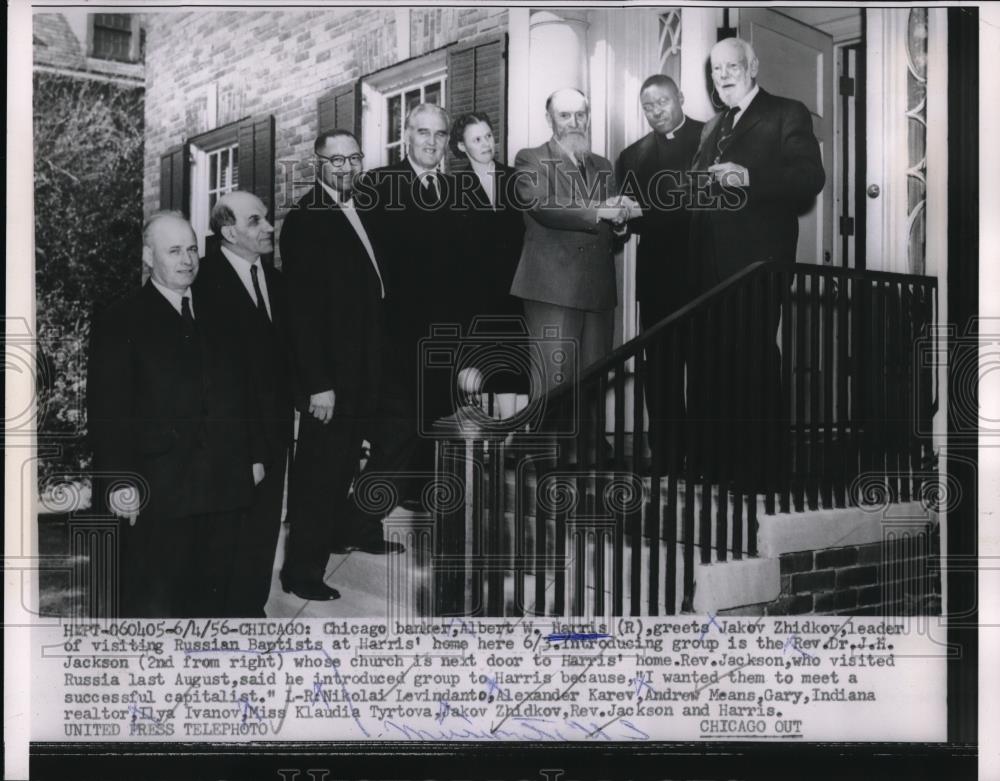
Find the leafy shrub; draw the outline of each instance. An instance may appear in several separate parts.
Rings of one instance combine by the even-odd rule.
[[[91,460],[85,438],[86,347],[92,311],[117,299],[140,284],[143,169],[143,89],[36,72],[33,113],[34,141],[36,326],[39,343],[39,369],[38,443],[41,460],[39,477],[43,486],[52,474],[85,474]]]

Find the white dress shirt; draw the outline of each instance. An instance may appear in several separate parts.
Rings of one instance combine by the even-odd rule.
[[[179,315],[182,314],[182,299],[187,296],[192,316],[194,319],[194,312],[192,296],[189,288],[183,292],[179,292],[163,286],[150,276],[150,281],[154,286],[172,306],[176,310]]]
[[[471,166],[486,193],[490,203],[495,209],[496,205],[495,184],[496,167],[492,159],[488,164],[484,165],[470,158]]]
[[[354,230],[366,251],[378,277],[380,285],[380,298],[385,299],[385,290],[383,278],[372,246],[363,224],[358,215],[352,198],[342,199],[340,193],[321,180],[318,180],[320,184],[335,203],[339,204],[342,212]]]
[[[420,180],[423,187],[427,187],[434,186],[437,198],[441,199],[440,183],[437,176],[439,172],[437,168],[429,169],[424,168],[408,157],[407,160]]]
[[[737,105],[737,111],[733,119],[733,127],[735,127],[747,108],[759,92],[759,85],[755,84],[751,90],[741,99]]]
[[[269,319],[273,319],[268,290],[262,265],[259,256],[252,261],[246,259],[233,252],[223,245],[222,252],[238,276],[255,307],[257,301],[252,279],[251,267],[258,267],[257,277]]]

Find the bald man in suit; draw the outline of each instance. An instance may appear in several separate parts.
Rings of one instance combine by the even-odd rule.
[[[292,439],[293,411],[287,338],[287,320],[282,275],[269,261],[274,249],[274,230],[267,216],[267,206],[251,192],[235,191],[222,196],[214,206],[209,219],[216,241],[203,258],[193,289],[211,311],[234,325],[250,356],[256,407],[266,446],[265,479],[256,487],[246,533],[235,543],[236,579],[239,584],[234,607],[240,616],[262,617],[272,582],[273,566],[280,529],[287,463]]]
[[[143,231],[143,260],[151,275],[142,288],[98,313],[92,329],[88,369],[88,423],[98,486],[105,488],[110,511],[121,519],[119,531],[121,615],[157,617],[240,616],[232,601],[240,585],[235,577],[233,548],[243,534],[255,487],[265,478],[266,451],[250,391],[252,381],[244,350],[231,325],[191,288],[199,269],[198,247],[191,227],[180,213],[162,212],[150,216]]]
[[[518,205],[525,209],[525,232],[523,246],[510,293],[523,300],[525,318],[532,337],[545,338],[547,327],[557,328],[561,338],[575,341],[577,355],[569,355],[562,372],[566,381],[574,382],[579,372],[611,352],[613,333],[613,313],[618,301],[612,239],[613,229],[623,233],[628,210],[612,202],[618,194],[611,162],[590,151],[590,103],[578,89],[564,89],[555,91],[546,101],[546,119],[553,134],[547,144],[519,151],[514,162]],[[545,371],[547,390],[554,385],[554,372]]]

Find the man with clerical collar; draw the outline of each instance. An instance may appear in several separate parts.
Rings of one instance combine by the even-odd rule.
[[[274,229],[269,220],[267,206],[251,192],[235,191],[220,196],[211,209],[210,224],[215,240],[205,254],[195,286],[200,301],[236,327],[236,331],[250,357],[257,413],[267,444],[266,476],[256,489],[245,533],[234,543],[237,578],[241,585],[237,594],[242,616],[263,617],[272,582],[273,566],[280,529],[285,478],[292,439],[293,408],[287,345],[287,323],[282,275],[269,261],[274,249]]]
[[[662,74],[653,74],[640,87],[639,98],[650,132],[623,150],[616,163],[616,175],[623,193],[635,199],[642,208],[643,216],[628,223],[629,233],[638,236],[636,255],[636,292],[642,329],[647,330],[692,299],[694,287],[689,277],[688,238],[691,218],[686,195],[687,172],[698,146],[703,124],[683,113],[684,96],[672,78]],[[683,372],[662,373],[654,370],[656,362],[665,360],[664,348],[648,353],[647,399],[651,412],[651,443],[654,448],[663,443],[668,418],[680,423],[684,415]],[[677,424],[673,430],[679,432],[683,427]]]
[[[252,503],[254,487],[265,478],[265,449],[249,390],[252,384],[247,357],[228,322],[192,287],[199,272],[198,248],[192,228],[179,212],[156,212],[146,222],[143,232],[143,261],[151,276],[144,286],[99,313],[92,326],[88,370],[88,426],[94,454],[96,496],[107,497],[108,510],[119,518],[119,615],[159,617],[241,616],[241,608],[233,596],[240,588],[233,547],[245,532],[246,511]]]
[[[289,533],[280,580],[285,591],[307,600],[338,599],[339,593],[324,581],[329,555],[354,550],[375,554],[402,550],[402,546],[384,541],[381,520],[357,508],[348,491],[358,467],[364,439],[383,449],[386,439],[372,432],[381,393],[384,344],[383,303],[386,296],[383,256],[371,212],[357,208],[354,196],[365,158],[352,132],[338,129],[320,134],[314,143],[317,177],[310,191],[300,198],[286,216],[280,232],[279,250],[287,287],[289,338],[296,404],[300,413],[298,437],[290,475],[287,517]]]

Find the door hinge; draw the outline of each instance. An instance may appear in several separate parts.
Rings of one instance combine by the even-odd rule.
[[[855,221],[853,217],[848,217],[842,216],[840,219],[840,235],[845,236],[854,236],[854,231]]]
[[[846,76],[841,76],[839,80],[839,94],[843,96],[855,96],[855,82],[854,78]]]

